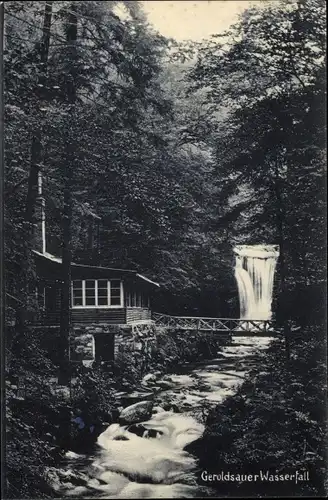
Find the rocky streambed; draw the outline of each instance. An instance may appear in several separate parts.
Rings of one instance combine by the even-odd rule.
[[[204,430],[204,423],[208,409],[218,404],[234,393],[256,361],[258,351],[267,348],[271,338],[241,337],[232,340],[231,344],[224,347],[216,359],[193,364],[180,368],[179,374],[163,375],[156,373],[146,375],[142,381],[141,393],[133,393],[124,399],[118,422],[112,424],[98,437],[95,449],[91,454],[85,455],[68,452],[61,468],[48,470],[48,476],[59,497],[109,498],[181,498],[210,497],[215,495],[210,488],[200,487],[197,483],[197,458],[184,451],[186,446],[200,437]]]

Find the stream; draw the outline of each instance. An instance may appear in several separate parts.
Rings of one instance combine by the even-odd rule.
[[[204,430],[204,423],[207,411],[235,393],[236,389],[244,380],[246,373],[254,367],[257,352],[267,348],[272,338],[267,337],[234,337],[229,345],[223,347],[215,359],[204,361],[187,366],[184,373],[165,375],[158,378],[151,374],[144,377],[142,385],[155,393],[151,403],[144,403],[151,406],[149,416],[143,421],[137,420],[126,425],[115,423],[110,425],[98,438],[94,453],[87,455],[81,455],[71,452],[67,453],[62,468],[49,471],[49,477],[56,492],[62,497],[101,498],[181,498],[214,497],[214,492],[197,484],[197,459],[184,451],[184,447],[201,436]]]

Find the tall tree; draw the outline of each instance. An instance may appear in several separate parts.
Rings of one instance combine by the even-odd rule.
[[[71,325],[71,317],[70,313],[71,309],[71,261],[72,257],[71,242],[71,234],[73,206],[72,192],[73,190],[73,173],[76,167],[75,139],[76,129],[76,74],[77,53],[76,49],[77,37],[77,17],[74,3],[72,4],[68,13],[65,27],[67,44],[67,66],[65,74],[67,102],[65,130],[66,134],[65,148],[66,156],[66,162],[62,164],[63,169],[62,176],[64,182],[63,205],[63,211],[62,256],[62,271],[63,275],[62,292],[60,325],[61,351],[61,365],[59,377],[59,381],[63,384],[67,384],[69,377],[69,351],[69,340]]]
[[[307,284],[322,280],[322,259],[317,252],[323,251],[323,239],[319,236],[322,230],[325,199],[323,157],[325,125],[324,115],[320,109],[325,101],[324,81],[325,55],[324,45],[325,33],[324,21],[325,5],[319,0],[311,0],[304,2],[279,2],[247,10],[236,25],[224,35],[215,36],[200,49],[198,62],[190,74],[191,85],[195,88],[207,88],[208,102],[218,106],[229,106],[228,118],[218,125],[215,136],[218,165],[217,173],[223,190],[237,197],[236,208],[240,215],[233,225],[235,237],[238,241],[269,242],[276,241],[280,246],[281,311],[286,315],[287,300],[284,291],[296,283],[301,284],[305,275]]]
[[[46,81],[51,30],[52,8],[52,1],[45,2],[41,42],[37,42],[34,51],[35,63],[38,69],[38,75],[34,90],[35,94],[39,97],[39,101],[36,105],[36,112],[39,114],[40,120],[36,128],[33,132],[31,148],[31,165],[30,169],[26,205],[26,220],[32,224],[35,222],[33,217],[36,203],[38,180],[38,176],[40,169],[40,165],[42,158],[41,129],[40,127],[43,120],[43,114],[41,110],[46,95],[47,83]]]

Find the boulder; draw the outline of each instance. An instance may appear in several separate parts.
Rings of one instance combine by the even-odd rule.
[[[153,403],[152,401],[142,401],[129,406],[120,413],[119,420],[120,425],[127,425],[141,422],[149,419],[152,415]]]
[[[149,438],[158,438],[158,437],[163,435],[163,432],[159,430],[155,429],[148,429],[144,435],[144,437]]]
[[[162,388],[156,385],[153,385],[151,388],[153,392],[154,393],[161,392],[162,390]]]
[[[106,429],[107,428],[112,424],[109,422],[104,421],[104,422],[101,423],[101,427]]]
[[[129,441],[129,438],[123,435],[118,435],[120,436],[115,436],[113,439],[113,440],[118,441]]]
[[[163,433],[161,430],[153,429],[154,428],[147,429],[143,424],[139,423],[140,424],[134,424],[128,427],[127,431],[135,434],[140,437],[151,438],[156,438],[163,435]]]
[[[171,407],[171,411],[173,411],[175,413],[180,413],[180,410],[178,406],[174,404],[172,404]]]
[[[157,381],[157,385],[159,386],[163,389],[170,389],[175,386],[174,385],[173,383],[167,380],[159,380],[161,381]]]
[[[140,437],[143,437],[144,433],[148,430],[144,427],[144,425],[140,423],[136,424],[133,424],[127,428],[127,431],[132,433]]]
[[[142,382],[143,384],[154,383],[156,382],[156,376],[153,374],[148,374],[143,377]]]
[[[165,410],[160,406],[154,406],[152,410],[152,414],[155,414],[165,412]]]

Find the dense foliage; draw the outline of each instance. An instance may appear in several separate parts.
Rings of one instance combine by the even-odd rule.
[[[323,104],[325,100],[325,4],[320,0],[309,0],[305,2],[271,2],[264,8],[254,7],[245,11],[239,22],[226,33],[214,36],[201,47],[196,65],[190,71],[190,80],[193,89],[206,88],[208,106],[211,110],[209,120],[216,130],[208,137],[216,152],[218,181],[223,192],[233,196],[233,205],[239,216],[231,228],[234,241],[244,242],[246,238],[254,243],[275,242],[280,245],[280,280],[291,289],[304,284],[309,286],[323,280],[325,239],[323,233],[326,196],[325,185],[325,119]],[[218,110],[224,106],[229,108],[227,119],[217,122],[216,117]]]
[[[75,366],[72,370],[71,387],[59,389],[55,381],[58,367],[49,354],[49,349],[44,348],[57,341],[56,337],[47,340],[40,337],[40,330],[29,329],[25,335],[23,343],[13,343],[7,357],[9,375],[6,382],[6,498],[48,498],[56,495],[50,487],[46,477],[47,468],[59,466],[63,462],[64,453],[69,450],[85,453],[93,449],[97,437],[109,425],[117,420],[120,401],[116,394],[122,391],[132,391],[139,388],[142,377],[150,370],[165,373],[175,370],[178,365],[203,358],[208,359],[216,355],[218,348],[218,341],[213,338],[204,339],[200,334],[187,336],[174,332],[158,332],[158,345],[154,346],[154,352],[150,361],[146,352],[141,352],[138,356],[130,350],[124,349],[120,351],[113,362],[107,363],[105,369],[100,365],[87,368],[82,365]]]
[[[275,475],[309,472],[309,480],[296,482],[295,481],[257,482],[215,482],[210,485],[220,489],[220,494],[232,496],[278,496],[283,497],[298,496],[323,496],[327,487],[325,481],[327,470],[327,447],[326,397],[327,399],[325,341],[324,332],[322,328],[309,328],[294,333],[291,348],[293,353],[287,366],[285,362],[284,344],[279,339],[263,354],[259,355],[257,367],[249,376],[248,380],[240,387],[235,395],[230,397],[208,416],[204,437],[187,447],[200,458],[200,469],[213,474],[223,473],[238,474],[259,474],[260,470]]]
[[[60,434],[59,430],[61,411],[68,405],[64,397],[52,391],[51,378],[56,376],[56,368],[49,357],[47,351],[43,349],[39,331],[28,330],[19,340],[14,338],[6,357],[6,460],[6,496],[11,498],[48,497],[51,492],[44,478],[44,470],[45,464],[55,464],[60,457]]]
[[[219,272],[224,247],[227,261],[226,269],[230,269],[230,249],[224,235],[209,232],[210,204],[216,192],[212,189],[213,161],[210,151],[196,139],[192,143],[186,136],[186,121],[197,124],[203,105],[201,95],[197,100],[185,98],[186,84],[179,82],[184,75],[182,63],[171,62],[166,40],[150,30],[143,18],[137,2],[127,2],[125,16],[118,17],[115,8],[121,2],[74,2],[77,20],[77,37],[75,53],[71,54],[66,40],[65,27],[71,11],[69,2],[52,2],[51,28],[41,30],[45,22],[44,2],[10,2],[6,10],[5,93],[6,133],[6,221],[8,270],[16,271],[15,262],[27,262],[25,245],[30,246],[26,224],[28,205],[33,198],[28,194],[32,168],[35,164],[43,173],[43,185],[46,207],[47,250],[60,256],[63,247],[64,195],[68,172],[72,171],[70,182],[72,201],[72,243],[73,258],[78,261],[138,269],[160,282],[169,296],[193,308],[198,307],[200,289],[216,289],[212,274],[213,267]],[[16,280],[8,273],[8,289],[13,297],[27,300]],[[73,107],[67,100],[68,84],[65,79],[74,78],[76,99]],[[97,241],[89,239],[89,224],[99,225]],[[74,166],[68,167],[67,146],[74,148]],[[32,280],[27,271],[34,267],[31,263],[23,266],[22,280]],[[45,36],[49,37],[47,59],[42,50]],[[13,245],[18,256],[10,252]]]
[[[44,2],[10,2],[6,8],[5,90],[6,145],[6,228],[7,286],[12,309],[33,307],[27,288],[33,277],[28,248],[31,244],[28,231],[31,173],[34,164],[43,171],[48,251],[60,255],[63,244],[64,194],[68,171],[72,171],[71,185],[72,207],[72,253],[76,261],[138,269],[162,284],[162,293],[156,306],[171,312],[232,315],[237,313],[236,288],[232,272],[232,244],[239,242],[279,243],[282,253],[280,278],[293,290],[298,286],[313,286],[323,279],[325,183],[324,152],[325,51],[324,4],[319,0],[303,2],[276,2],[246,10],[238,23],[224,34],[216,35],[189,51],[184,46],[174,51],[168,41],[150,29],[137,2],[126,2],[123,16],[121,2],[74,2],[77,24],[77,38],[73,55],[66,39],[66,26],[72,11],[70,2],[52,2],[51,27],[47,28]],[[75,103],[68,103],[68,78],[75,81]],[[74,151],[74,165],[68,169],[67,147],[70,143]],[[89,238],[91,220],[98,229],[97,238]],[[40,146],[35,154],[35,138]]]

